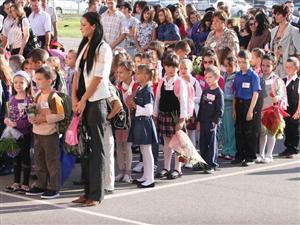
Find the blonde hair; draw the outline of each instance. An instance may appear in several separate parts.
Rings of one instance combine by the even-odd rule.
[[[221,75],[220,70],[219,71],[218,67],[212,65],[210,66],[206,69],[205,74],[211,73],[214,77],[218,79]]]
[[[187,59],[182,59],[181,61],[180,59],[180,64],[178,65],[185,65],[187,69],[191,72],[193,71],[193,64],[191,60]]]

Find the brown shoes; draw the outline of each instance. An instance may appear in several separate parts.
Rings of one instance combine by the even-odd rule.
[[[86,196],[81,196],[77,199],[72,201],[72,203],[84,204],[87,200],[85,197]]]
[[[82,207],[88,207],[95,206],[97,205],[97,201],[86,199],[86,197],[84,196],[80,196],[79,198],[72,201],[72,203],[82,204]]]

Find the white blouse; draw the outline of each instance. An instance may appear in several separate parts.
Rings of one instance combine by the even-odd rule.
[[[112,51],[110,47],[107,43],[103,41],[103,44],[95,50],[95,57],[93,67],[89,74],[87,74],[86,63],[85,64],[84,71],[84,75],[85,85],[87,89],[93,79],[93,77],[98,77],[102,78],[102,79],[93,95],[88,99],[91,102],[97,101],[103,99],[110,97],[109,86],[109,78],[113,56],[112,55]],[[77,82],[79,82],[79,65],[84,52],[88,45],[89,44],[86,44],[80,53],[77,58],[76,63],[75,69],[76,69],[78,75],[78,79]]]
[[[30,27],[29,21],[27,18],[23,18],[22,21],[22,28],[18,21],[14,20],[14,21],[11,26],[11,27],[8,31],[8,44],[13,48],[11,49],[16,49],[21,47],[22,43],[23,35],[23,30],[29,29]]]

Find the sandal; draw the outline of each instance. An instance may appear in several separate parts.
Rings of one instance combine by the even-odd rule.
[[[167,169],[163,169],[163,170],[156,174],[155,177],[156,178],[167,178],[168,177],[170,173]]]
[[[181,177],[182,176],[182,172],[177,171],[179,170],[174,170],[168,177],[168,179],[176,179]]]
[[[22,186],[14,191],[18,192],[20,194],[24,194],[30,190],[30,187],[27,185],[20,185]]]
[[[6,190],[11,192],[15,192],[16,190],[20,189],[20,184],[18,183],[14,183],[11,185],[6,187]]]

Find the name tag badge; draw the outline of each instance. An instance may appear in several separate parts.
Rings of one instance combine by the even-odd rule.
[[[246,82],[243,82],[242,84],[242,88],[248,89],[249,87],[250,89],[250,83]]]
[[[215,95],[213,95],[208,93],[207,95],[207,99],[211,101],[214,101],[215,99]]]
[[[265,83],[267,85],[271,85],[272,84],[272,80],[268,79],[270,80],[266,80]]]
[[[44,102],[40,104],[41,109],[49,109],[49,106],[48,102]]]
[[[19,111],[25,110],[27,106],[27,103],[18,103],[18,105],[17,106]]]

